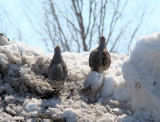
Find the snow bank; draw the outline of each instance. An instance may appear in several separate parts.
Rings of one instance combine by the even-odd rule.
[[[131,54],[130,58],[124,63],[122,68],[123,70],[123,74],[124,78],[126,81],[127,85],[127,89],[131,98],[131,104],[134,110],[139,114],[136,115],[141,116],[143,116],[145,119],[150,120],[160,121],[160,115],[159,117],[160,109],[160,33],[156,33],[148,36],[144,36],[139,39],[136,45]]]
[[[42,50],[38,48],[30,47],[24,43],[16,42],[9,42],[7,44],[0,46],[0,111],[0,121],[13,121],[24,120],[29,122],[34,121],[38,119],[45,121],[53,120],[58,121],[58,120],[71,122],[80,121],[96,121],[100,122],[104,121],[129,120],[136,120],[127,104],[130,99],[130,97],[127,91],[127,85],[123,77],[121,67],[123,62],[127,60],[127,56],[123,55],[111,54],[112,61],[111,65],[109,69],[103,73],[91,72],[88,63],[89,56],[90,52],[76,53],[71,53],[67,52],[61,53],[67,65],[68,69],[68,76],[60,95],[60,96],[53,96],[54,91],[49,84],[48,79],[47,69],[50,61],[53,56],[53,53],[48,55],[44,54]],[[82,92],[85,86],[87,89]]]
[[[4,81],[3,89],[7,89],[7,93],[12,94],[17,92],[23,96],[27,95],[29,93],[28,92],[36,94],[43,95],[46,93],[44,92],[52,92],[52,90],[49,83],[46,81],[49,80],[45,78],[47,75],[47,70],[49,61],[50,62],[49,58],[45,57],[45,56],[37,47],[35,52],[34,49],[35,48],[32,48],[23,43],[13,42],[7,45],[3,46],[0,47],[0,72],[2,76],[3,81],[2,82]]]
[[[13,121],[23,120],[26,119],[26,121],[33,121],[37,118],[41,118],[44,122],[50,119],[55,120],[65,120],[69,122],[82,121],[103,121],[107,120],[114,121],[114,118],[119,115],[113,112],[108,112],[105,105],[107,105],[108,97],[112,97],[113,101],[116,100],[125,101],[124,97],[125,97],[124,93],[126,88],[124,84],[124,80],[122,76],[121,66],[126,57],[125,55],[117,56],[119,55],[112,54],[112,64],[110,69],[104,73],[90,72],[90,69],[88,65],[89,52],[79,53],[81,54],[65,52],[62,55],[68,67],[68,77],[60,96],[56,98],[52,95],[53,90],[48,82],[47,69],[50,61],[54,54],[45,55],[41,49],[32,47],[20,42],[8,42],[7,44],[0,46],[0,96],[0,120]],[[81,91],[85,84],[91,86],[91,89],[87,96],[81,92]],[[50,99],[42,99],[51,94]],[[95,96],[91,96],[93,92]],[[123,97],[119,97],[120,94]],[[121,114],[124,115],[123,111]],[[114,80],[107,80],[112,79]]]
[[[103,98],[107,98],[107,97],[111,96],[116,100],[120,101],[121,102],[126,102],[130,99],[127,91],[127,86],[125,85],[127,85],[124,79],[123,80],[123,76],[122,72],[121,67],[124,61],[127,60],[127,56],[123,55],[119,55],[119,56],[115,54],[112,54],[112,62],[109,70],[104,73],[105,74],[105,78],[103,86],[102,85],[101,95]]]
[[[103,74],[102,73],[94,72],[96,71],[92,72],[87,76],[84,86],[87,87],[89,87],[89,84],[91,88],[91,92],[97,92],[101,87],[103,83],[104,78],[103,80]]]

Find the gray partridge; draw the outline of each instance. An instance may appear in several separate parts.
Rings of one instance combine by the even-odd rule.
[[[93,50],[91,51],[89,59],[89,67],[90,67],[92,71],[102,72],[106,70],[110,67],[111,62],[111,58],[109,53],[107,49],[105,44],[105,40],[106,40],[104,36],[101,36],[99,42],[99,46]]]
[[[68,73],[67,68],[67,66],[62,57],[60,47],[58,46],[56,46],[54,50],[54,55],[49,65],[48,69],[48,73],[49,79],[53,81],[54,83],[63,84],[67,76],[67,71]]]

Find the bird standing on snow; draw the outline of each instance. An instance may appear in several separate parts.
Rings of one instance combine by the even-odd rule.
[[[91,51],[89,59],[89,65],[92,71],[102,72],[106,70],[110,67],[111,62],[111,58],[109,53],[107,49],[105,44],[105,40],[106,40],[104,36],[101,36],[99,41],[99,45],[98,47]]]
[[[61,55],[60,47],[58,46],[56,46],[54,50],[54,55],[49,65],[48,69],[48,73],[49,79],[51,79],[53,83],[62,85],[64,82],[67,76],[67,71],[68,73],[67,68],[67,66],[64,61]]]

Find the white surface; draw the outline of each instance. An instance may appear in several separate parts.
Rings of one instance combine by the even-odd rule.
[[[0,87],[0,93],[4,100],[0,97],[0,120],[6,120],[8,121],[15,120],[15,117],[22,119],[26,118],[28,122],[34,120],[38,113],[42,113],[53,118],[62,116],[66,118],[67,121],[97,121],[101,122],[106,121],[121,121],[125,122],[136,121],[148,121],[154,119],[159,121],[159,110],[160,85],[159,81],[160,77],[160,54],[159,56],[160,48],[160,34],[154,34],[154,35],[141,38],[135,47],[130,57],[123,55],[111,54],[112,62],[110,68],[103,73],[91,72],[88,64],[89,52],[79,53],[72,53],[66,52],[62,54],[68,68],[68,81],[65,83],[63,92],[59,98],[41,99],[30,95],[31,90],[33,93],[45,91],[51,88],[48,82],[45,80],[44,75],[47,71],[48,66],[53,54],[45,55],[41,49],[30,47],[23,43],[13,42],[4,46],[0,46]],[[95,98],[89,95],[84,95],[80,92],[86,81],[91,86],[91,90],[89,94],[96,93],[97,95]],[[87,104],[91,101],[94,101],[94,103]],[[123,74],[121,69],[123,63]],[[71,89],[74,89],[73,93],[70,92]],[[129,105],[130,102],[132,106],[132,109]],[[14,114],[14,117],[13,117],[9,114]],[[18,90],[19,95],[15,90]],[[134,109],[133,113],[130,111]],[[6,72],[5,76],[2,75]],[[112,101],[112,103],[107,102]]]
[[[160,121],[160,115],[159,117],[160,109],[160,33],[154,33],[154,34],[147,36],[140,37],[135,47],[132,52],[130,57],[123,65],[123,74],[127,84],[127,89],[131,98],[131,104],[134,110],[138,112],[139,113],[140,111],[140,115],[147,119],[155,119],[156,121]]]

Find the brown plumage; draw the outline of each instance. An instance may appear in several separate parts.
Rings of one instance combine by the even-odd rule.
[[[67,68],[67,66],[63,59],[61,55],[60,47],[58,46],[56,46],[54,50],[54,55],[49,65],[48,70],[48,75],[50,80],[54,81],[54,83],[58,83],[63,84],[67,76],[67,71],[68,73]]]
[[[91,51],[89,59],[89,65],[92,71],[102,72],[106,70],[110,67],[111,62],[111,58],[109,53],[107,49],[105,44],[105,40],[106,40],[104,36],[101,36],[99,41],[99,45],[98,47]]]

